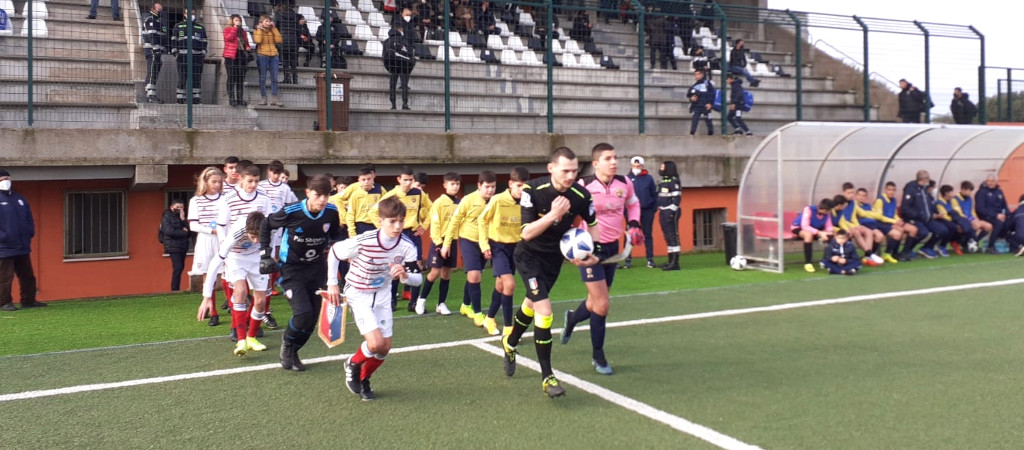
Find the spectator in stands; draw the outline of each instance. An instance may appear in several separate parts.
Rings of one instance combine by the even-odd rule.
[[[298,16],[290,5],[280,5],[276,8],[275,21],[282,39],[280,53],[283,71],[283,79],[282,83],[289,84],[297,84],[297,73],[299,38],[299,33]]]
[[[901,91],[898,95],[898,116],[902,123],[921,123],[921,113],[923,113],[926,100],[925,94],[905,79],[900,79],[899,83]]]
[[[452,25],[458,32],[465,33],[469,33],[473,31],[475,26],[475,22],[472,7],[468,1],[458,0],[451,0],[450,5],[450,10],[453,15],[452,18]]]
[[[171,291],[179,291],[181,276],[184,268],[185,258],[189,245],[189,231],[184,209],[184,204],[179,198],[171,201],[168,209],[164,211],[159,230],[160,241],[163,245],[164,250],[170,257],[172,265]]]
[[[1006,224],[1006,218],[1009,211],[1008,206],[1003,193],[998,183],[998,178],[994,175],[989,175],[983,184],[979,187],[975,196],[975,207],[978,217],[992,225],[992,230],[986,250],[987,253],[996,253],[995,248],[995,243],[1000,237],[1004,237]]]
[[[558,39],[560,35],[557,30],[559,27],[559,19],[557,14],[551,15],[551,20],[548,19],[546,8],[539,8],[532,14],[535,24],[534,29],[534,33],[544,41],[547,34],[547,30],[549,25],[551,26],[552,34],[552,39]],[[518,21],[518,16],[516,20]]]
[[[654,268],[653,229],[654,216],[658,208],[658,187],[656,181],[645,168],[645,159],[641,156],[634,156],[631,160],[631,172],[627,175],[633,184],[634,191],[639,201],[641,230],[644,235],[644,242],[648,268]],[[631,256],[626,258],[624,268],[631,268]]]
[[[680,36],[684,53],[688,54],[693,45],[692,39],[692,35],[694,27],[694,12],[689,3],[679,2],[673,2],[673,4],[677,6],[682,17],[678,18],[678,35]]]
[[[742,117],[743,109],[745,102],[744,89],[742,85],[742,80],[738,78],[735,74],[730,73],[727,77],[727,81],[730,85],[730,99],[727,116],[729,123],[733,126],[734,130],[733,134],[742,135],[742,134],[753,135],[745,123]]]
[[[711,33],[715,33],[715,27],[714,18],[717,14],[716,7],[713,0],[705,0],[705,5],[701,8],[700,13],[697,19],[702,26],[709,28]]]
[[[161,14],[164,9],[160,3],[154,3],[143,24],[144,51],[147,65],[146,83],[145,87],[147,98],[147,102],[160,104],[164,102],[156,96],[156,84],[162,65],[162,55],[167,52],[168,41],[167,26],[163,23]]]
[[[605,24],[609,24],[609,20],[615,17],[616,13],[610,11],[618,9],[618,2],[614,0],[600,0],[599,5],[600,10],[609,10],[607,11],[598,11],[597,17],[599,21],[603,17]]]
[[[201,104],[201,90],[202,74],[207,45],[207,37],[204,26],[197,20],[194,11],[184,10],[185,20],[178,23],[172,36],[172,53],[176,55],[178,72],[178,83],[176,94],[178,104],[185,104],[188,75],[190,66],[192,73],[192,90],[191,94],[193,104]],[[188,58],[188,49],[191,40],[192,59]],[[189,22],[191,22],[193,34],[188,34]]]
[[[341,19],[337,15],[332,12],[329,21],[325,16],[322,22],[324,25],[317,31],[316,36],[322,58],[321,67],[325,67],[329,60],[332,68],[347,68],[347,62],[341,49],[341,43],[342,39],[352,38]],[[330,42],[326,42],[327,29],[330,29]]]
[[[803,241],[804,257],[805,261],[804,270],[810,273],[816,272],[813,262],[813,244],[816,239],[824,243],[828,242],[833,232],[833,226],[830,213],[834,206],[832,200],[824,197],[817,205],[806,206],[791,225],[791,233]]]
[[[304,16],[300,14],[298,16],[298,45],[299,49],[306,49],[306,56],[302,67],[309,67],[310,61],[316,52],[316,46]]]
[[[742,74],[750,84],[750,86],[755,88],[759,86],[760,81],[751,75],[747,68],[748,63],[746,53],[745,44],[742,39],[737,39],[734,44],[734,48],[730,51],[729,64],[729,72],[735,74]]]
[[[593,41],[592,34],[593,25],[590,21],[588,12],[586,10],[576,11],[571,30],[569,32],[570,37],[575,40],[584,43]]]
[[[389,97],[392,110],[396,109],[396,83],[401,80],[403,110],[411,110],[408,104],[409,76],[415,65],[416,61],[412,44],[403,34],[402,28],[392,28],[389,32],[389,37],[383,44],[384,48],[383,63],[390,75],[389,84]]]
[[[409,8],[402,9],[400,14],[395,14],[393,17],[391,27],[394,28],[401,28],[403,32],[402,34],[409,40],[410,44],[414,44],[416,41],[417,31],[413,11]]]
[[[417,24],[419,28],[418,36],[423,39],[428,39],[430,33],[437,29],[437,25],[435,21],[437,14],[433,4],[427,0],[419,0],[413,8],[417,19]]]
[[[282,106],[278,99],[278,80],[279,54],[276,46],[282,43],[283,38],[280,32],[275,26],[273,20],[269,17],[265,15],[260,17],[259,24],[254,33],[253,39],[257,47],[257,64],[259,72],[259,76],[261,100],[260,105],[268,105],[266,86],[267,79],[269,74],[271,86],[271,105]]]
[[[695,135],[701,118],[703,116],[707,129],[707,135],[714,135],[714,129],[711,117],[711,113],[716,94],[716,90],[710,80],[705,79],[705,72],[699,70],[694,73],[695,82],[690,88],[688,92],[688,97],[690,101],[690,105],[689,109],[692,115],[690,133],[691,136]]]
[[[498,34],[501,32],[497,27],[495,17],[489,1],[483,1],[475,13],[475,26],[477,31],[485,35]]]
[[[36,300],[36,282],[30,257],[31,249],[31,241],[35,233],[34,222],[28,201],[19,193],[13,190],[11,176],[6,170],[0,169],[0,236],[5,236],[0,242],[0,311],[15,311],[19,309],[13,304],[12,289],[13,277],[17,276],[20,289],[20,304],[21,308],[46,307],[47,305]]]
[[[953,97],[950,108],[955,124],[971,124],[977,114],[977,107],[969,98],[969,94],[963,92],[959,86],[954,89]]]
[[[855,275],[861,267],[861,262],[855,246],[850,240],[845,230],[838,230],[835,234],[834,238],[827,246],[821,264],[828,270],[829,274]]]
[[[661,69],[666,69],[670,60],[673,70],[677,70],[677,65],[671,50],[673,45],[674,39],[671,33],[671,25],[664,16],[658,15],[648,15],[645,24],[645,31],[648,36],[648,43],[650,47],[650,66],[651,70],[655,69],[656,62],[660,60],[661,65]]]
[[[248,53],[251,49],[247,34],[242,27],[242,19],[238,14],[230,16],[230,20],[223,30],[224,47],[223,56],[228,73],[227,80],[227,90],[230,106],[246,106],[248,102],[244,101],[244,77],[249,58]]]
[[[695,71],[703,72],[705,79],[709,79],[710,71],[708,57],[705,55],[703,47],[699,46],[694,46],[692,53],[692,66]]]
[[[119,0],[111,0],[112,17],[114,21],[120,21],[121,19],[119,4]],[[86,19],[96,19],[99,0],[90,0],[90,11]]]

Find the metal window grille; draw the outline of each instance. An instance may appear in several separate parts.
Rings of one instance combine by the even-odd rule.
[[[726,217],[726,208],[714,208],[712,209],[698,209],[693,211],[693,241],[694,249],[699,250],[712,250],[720,248],[723,238],[721,231],[721,226]]]
[[[65,193],[65,234],[64,257],[70,259],[127,256],[126,192],[122,190],[107,190],[103,191],[71,191]]]

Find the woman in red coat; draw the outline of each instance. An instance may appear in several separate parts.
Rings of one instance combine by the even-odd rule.
[[[227,82],[227,90],[230,101],[230,106],[246,106],[248,102],[244,101],[244,79],[246,67],[249,61],[248,52],[251,48],[246,31],[242,27],[242,18],[237,14],[231,16],[228,24],[223,28],[224,47],[223,56],[228,73]]]

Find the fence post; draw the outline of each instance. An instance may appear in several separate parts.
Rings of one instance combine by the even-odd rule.
[[[802,72],[802,46],[803,42],[802,33],[802,24],[798,16],[787,8],[786,12],[795,23],[795,31],[796,37],[795,41],[796,63],[796,120],[801,122],[803,118],[802,89],[802,83],[803,79]]]
[[[195,14],[193,0],[186,0],[186,16],[185,14],[187,42],[186,61],[187,76],[186,80],[185,93],[187,120],[187,129],[193,129],[193,78],[194,74],[193,67],[193,50],[194,22],[190,17]]]
[[[638,11],[638,83],[638,131],[641,135],[645,134],[645,69],[646,65],[645,58],[645,30],[646,12],[643,4],[636,0],[632,0],[632,4]]]
[[[863,78],[864,104],[863,109],[864,119],[865,123],[871,121],[870,114],[871,110],[870,97],[869,42],[869,30],[865,22],[854,14],[853,18],[863,30]]]
[[[1007,72],[1006,82],[1007,86],[1007,91],[1006,89],[1007,97],[1006,107],[1007,115],[1007,122],[1014,122],[1013,109],[1013,102],[1012,79],[1012,69],[1008,67],[1006,70]]]
[[[443,39],[444,47],[441,52],[444,58],[444,84],[445,132],[451,132],[451,88],[450,84],[451,80],[450,53],[449,49],[450,43],[450,2],[443,0],[444,8],[444,32]]]
[[[547,11],[546,18],[547,23],[543,24],[546,30],[545,43],[547,83],[546,89],[547,99],[547,133],[554,134],[553,83],[554,85],[553,72],[555,58],[552,50],[553,38],[554,10],[552,0],[545,0],[545,6]]]
[[[915,20],[912,22],[923,32],[924,38],[924,52],[925,74],[925,91],[929,98],[931,94],[930,83],[930,33],[919,21]],[[930,107],[925,112],[925,123],[930,123]]]
[[[996,111],[995,121],[1001,121],[1002,107],[1002,80],[997,79],[997,88],[996,107]]]
[[[27,90],[28,102],[27,119],[29,128],[34,125],[34,89],[33,85],[34,77],[33,68],[34,64],[33,45],[33,18],[34,14],[33,7],[33,1],[27,1],[27,19],[26,21],[28,29],[27,34]],[[7,22],[12,23],[9,16]],[[15,14],[12,10],[11,15]]]
[[[728,113],[729,93],[729,87],[727,81],[730,61],[726,59],[728,47],[727,18],[725,13],[718,3],[714,3],[716,12],[721,16],[721,26],[719,32],[720,46],[721,58],[720,56],[721,76],[720,90],[722,93],[721,110],[721,125],[722,135],[726,135],[728,119],[727,117]]]
[[[978,83],[978,87],[979,91],[978,95],[979,124],[987,124],[986,105],[986,90],[985,75],[986,71],[985,50],[985,36],[973,26],[969,26],[969,29],[977,35],[980,41],[980,61]]]
[[[331,2],[328,0],[324,0],[324,18],[326,22],[321,24],[321,27],[326,26],[324,35],[325,39],[326,49],[322,48],[322,59],[327,58],[324,64],[325,68],[325,96],[326,114],[325,116],[326,124],[321,124],[322,129],[328,131],[332,131],[333,127],[331,95],[332,85],[331,67],[333,59],[333,51],[340,51],[340,48],[331,49],[332,36],[331,33],[333,13],[331,9]],[[351,96],[350,92],[345,92],[344,95]]]

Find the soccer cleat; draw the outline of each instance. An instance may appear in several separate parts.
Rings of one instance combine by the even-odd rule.
[[[613,371],[609,364],[605,360],[603,363],[595,359],[591,361],[594,367],[596,372],[602,375],[612,375]]]
[[[503,336],[501,341],[504,352],[503,363],[504,372],[509,377],[514,376],[516,369],[516,348],[509,345],[508,342],[509,335],[507,334]]]
[[[574,329],[575,323],[570,323],[572,317],[575,311],[570,309],[565,311],[564,315],[563,328],[561,335],[560,341],[562,345],[568,344]]]
[[[445,316],[451,315],[452,313],[444,303],[441,303],[436,307],[435,312],[440,315]]]
[[[362,385],[358,375],[361,373],[361,364],[351,364],[350,359],[345,361],[344,366],[346,387],[354,394],[360,394],[362,390]]]
[[[219,321],[219,315],[213,315],[209,317],[208,325],[211,326],[218,326],[220,322]]]
[[[23,309],[30,308],[34,308],[47,307],[49,306],[45,303],[37,301],[25,302],[24,301],[20,303],[20,307]]]
[[[277,329],[278,325],[278,323],[274,317],[272,315],[270,311],[268,311],[263,321],[269,329]]]
[[[233,327],[232,327],[228,338],[234,342],[240,340],[238,339],[237,330]]]
[[[361,390],[359,394],[362,401],[371,401],[376,398],[374,393],[370,385],[369,378],[361,380]]]
[[[19,309],[12,303],[8,303],[1,306],[0,305],[0,310],[5,311],[14,312],[12,311],[16,311]]]
[[[472,317],[473,319],[474,325],[478,327],[483,327],[484,320],[486,316],[485,315],[485,314],[481,312],[479,313],[474,313]]]
[[[809,273],[813,273],[817,270],[814,267],[814,265],[810,263],[808,263],[804,265],[804,270]]]
[[[236,342],[236,346],[233,352],[234,356],[244,356],[247,352],[248,348],[248,344],[246,340],[240,340]]]
[[[938,256],[944,257],[948,257],[950,256],[948,252],[945,247],[944,247],[937,249]]]
[[[471,306],[463,304],[460,308],[460,314],[467,317],[472,317],[473,311]]]
[[[929,248],[921,248],[916,252],[920,255],[928,259],[932,259],[936,258],[937,255],[936,255],[935,251]]]
[[[890,254],[887,253],[882,256],[884,261],[891,264],[897,264],[898,260]]]
[[[653,260],[648,260],[646,264],[646,267],[650,269],[651,269],[655,268],[655,264]]]
[[[256,338],[252,337],[247,337],[245,340],[249,349],[257,352],[261,352],[267,349],[266,345],[259,342]]]
[[[1015,256],[1018,257],[1024,255],[1024,247],[1020,247],[1022,248],[1017,252]]]
[[[425,305],[426,299],[422,298],[418,298],[415,303],[415,312],[417,315],[421,315],[425,314]]]
[[[410,291],[403,291],[401,296],[402,300],[410,301],[412,300]]]
[[[868,258],[875,262],[878,266],[884,265],[885,261],[882,257],[877,254],[872,253]]]
[[[564,395],[566,392],[564,388],[560,384],[558,380],[552,375],[550,375],[542,381],[542,388],[545,394],[552,398],[558,397]]]
[[[863,257],[861,261],[863,265],[866,265],[871,267],[875,267],[879,265],[879,264],[869,257]]]
[[[494,318],[486,317],[483,322],[483,326],[488,334],[492,336],[496,336],[500,334]]]
[[[300,372],[306,370],[305,367],[299,359],[297,352],[292,345],[286,342],[282,338],[282,345],[280,353],[280,362],[283,369]]]
[[[225,301],[221,306],[220,308],[223,310],[229,310],[229,302],[230,301],[226,300]]]
[[[956,255],[960,256],[964,255],[960,244],[958,243],[960,242],[951,242],[951,246],[953,250],[953,251]]]

